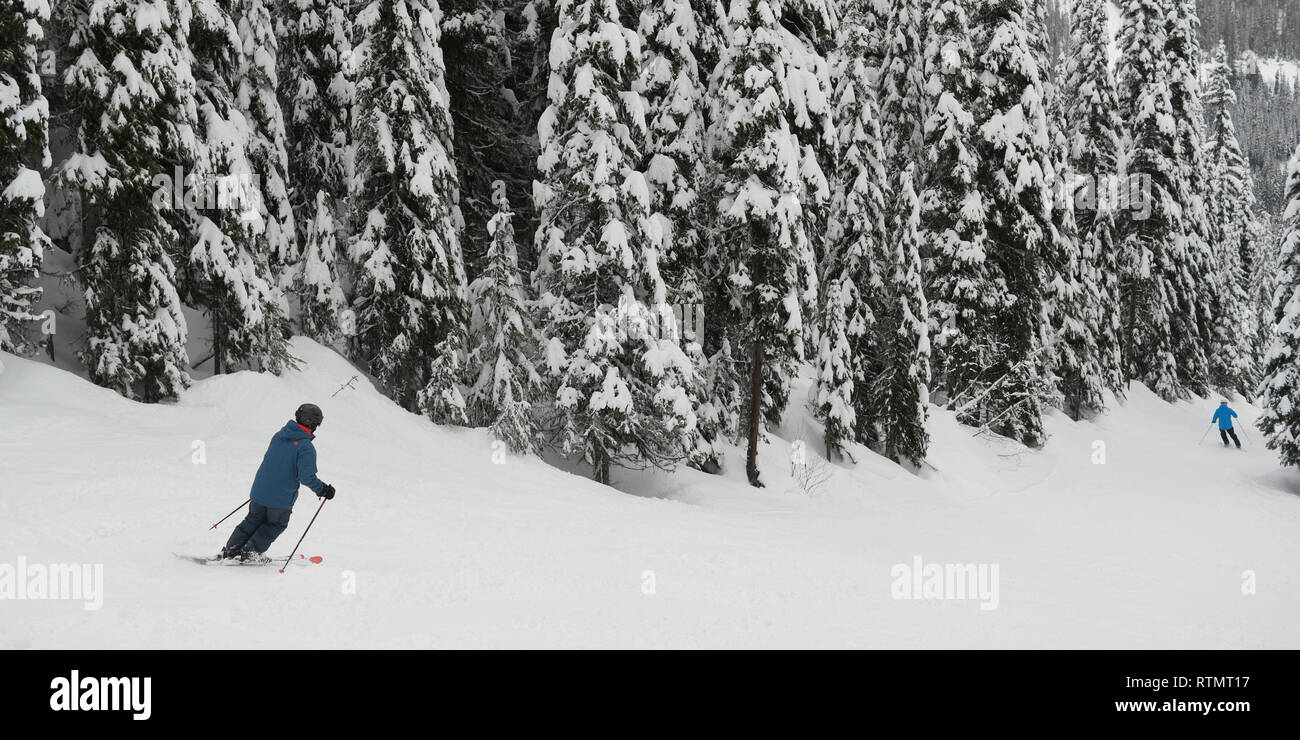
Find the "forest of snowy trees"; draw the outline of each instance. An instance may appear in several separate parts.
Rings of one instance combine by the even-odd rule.
[[[1195,0],[1122,0],[1117,60],[1109,64],[1106,0],[1075,0],[1063,21],[1034,0],[0,0],[0,349],[37,353],[42,255],[57,249],[72,255],[86,315],[79,355],[92,382],[147,402],[176,398],[201,360],[218,372],[292,367],[287,338],[302,333],[345,353],[396,402],[439,423],[486,427],[518,453],[551,450],[587,461],[597,480],[609,483],[611,466],[720,469],[726,444],[746,447],[748,481],[762,486],[757,450],[789,404],[809,404],[825,425],[825,456],[837,460],[851,441],[912,467],[926,458],[928,408],[946,407],[967,425],[1040,447],[1047,408],[1088,419],[1140,382],[1168,401],[1215,394],[1259,399],[1266,412],[1259,424],[1285,464],[1300,465],[1300,154],[1296,140],[1273,144],[1294,150],[1277,214],[1257,205],[1251,167],[1236,131],[1233,57],[1223,43],[1202,44]],[[186,306],[211,322],[211,359],[188,356]],[[791,394],[801,366],[816,374],[812,398]]]
[[[1257,199],[1266,216],[1280,215],[1284,209],[1287,163],[1295,141],[1300,140],[1300,0],[1198,0],[1198,14],[1202,22],[1202,42],[1208,49],[1223,41],[1229,60],[1233,60],[1236,103],[1233,111],[1243,151],[1252,168]],[[1265,73],[1271,65],[1272,74]]]
[[[1203,42],[1223,40],[1232,59],[1248,49],[1260,55],[1295,59],[1300,58],[1300,3],[1296,0],[1197,0],[1197,12],[1201,22]]]

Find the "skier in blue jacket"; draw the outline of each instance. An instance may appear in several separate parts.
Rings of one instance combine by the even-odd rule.
[[[1236,435],[1232,419],[1238,416],[1236,412],[1228,406],[1227,400],[1222,400],[1220,405],[1216,410],[1211,420],[1211,424],[1217,422],[1221,438],[1224,446],[1227,447],[1229,443],[1229,435],[1239,450],[1242,444]]]
[[[313,404],[303,404],[297,409],[294,419],[274,435],[257,472],[251,490],[249,512],[232,534],[220,554],[221,558],[257,562],[270,562],[264,552],[286,528],[301,485],[305,485],[323,499],[333,499],[335,488],[317,478],[316,452],[312,443],[315,431],[323,420],[322,410]]]

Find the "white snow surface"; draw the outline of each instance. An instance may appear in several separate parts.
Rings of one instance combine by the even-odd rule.
[[[1274,57],[1260,57],[1247,50],[1236,61],[1236,70],[1238,74],[1244,75],[1258,72],[1263,83],[1268,87],[1274,89],[1280,94],[1292,94],[1300,80],[1300,61]]]
[[[0,563],[102,563],[103,607],[86,611],[80,601],[0,600],[0,649],[43,648],[861,647],[1300,648],[1300,472],[1282,470],[1250,425],[1258,410],[1237,402],[1248,450],[1222,449],[1213,430],[1197,445],[1218,400],[1168,405],[1136,385],[1125,402],[1094,422],[1075,423],[1056,413],[1046,420],[1051,439],[1041,452],[973,432],[933,409],[931,466],[916,475],[859,447],[815,496],[800,491],[788,473],[792,444],[802,440],[814,465],[820,460],[819,432],[804,411],[810,377],[799,378],[785,423],[761,452],[764,490],[744,484],[743,449],[731,450],[724,477],[683,469],[671,474],[615,471],[612,489],[533,458],[505,457],[502,463],[486,431],[438,427],[393,405],[364,380],[331,397],[357,371],[336,353],[299,337],[291,346],[303,366],[280,377],[244,372],[198,380],[174,405],[132,402],[57,367],[0,352]],[[239,518],[208,528],[245,497],[267,442],[304,400],[320,404],[326,413],[316,441],[322,479],[337,486],[301,548],[324,563],[287,569],[203,567],[174,556],[216,553]],[[977,600],[895,600],[890,569],[916,556],[925,562],[999,565],[998,607],[982,611]],[[304,488],[287,531],[271,549],[287,555],[315,511],[317,499]],[[1253,571],[1257,593],[1243,594],[1244,572]],[[1096,440],[1105,443],[1105,465],[1093,464]],[[195,440],[203,442],[206,464],[192,462]]]

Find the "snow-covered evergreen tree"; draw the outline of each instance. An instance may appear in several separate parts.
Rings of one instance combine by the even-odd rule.
[[[393,399],[410,410],[418,409],[438,423],[464,423],[464,402],[459,385],[465,340],[465,279],[456,225],[457,173],[451,157],[452,135],[439,41],[440,10],[436,0],[373,0],[358,13],[357,138],[355,197],[355,238],[350,252],[356,275],[354,305],[357,316],[355,354]]]
[[[891,15],[891,0],[840,0],[840,42],[839,46],[842,52],[845,30],[851,30],[862,39],[861,61],[867,71],[870,83],[875,89],[878,106],[880,76],[883,69],[889,23]]]
[[[1185,346],[1175,339],[1179,299],[1187,271],[1188,253],[1182,234],[1181,207],[1177,199],[1178,179],[1182,174],[1178,160],[1177,130],[1171,98],[1169,61],[1166,54],[1168,0],[1126,0],[1122,6],[1123,20],[1118,42],[1117,91],[1128,134],[1124,156],[1128,202],[1119,215],[1121,293],[1126,377],[1144,382],[1153,392],[1170,401],[1187,396],[1179,375],[1177,351]]]
[[[1260,392],[1262,413],[1257,423],[1267,439],[1267,448],[1278,451],[1283,465],[1300,466],[1300,146],[1297,146],[1290,160],[1287,181],[1287,205],[1283,215],[1285,222],[1279,260],[1279,281],[1274,301],[1274,329],[1273,340],[1268,352]]]
[[[1282,220],[1267,213],[1258,213],[1250,223],[1247,238],[1249,261],[1242,260],[1250,288],[1248,298],[1253,308],[1254,321],[1252,346],[1259,348],[1257,372],[1262,372],[1265,354],[1272,341],[1273,319],[1273,299],[1277,287],[1279,246],[1283,241],[1280,234]]]
[[[869,2],[855,2],[845,7],[839,46],[833,56],[834,114],[837,127],[837,147],[832,173],[826,253],[822,270],[827,279],[844,281],[838,296],[828,292],[824,299],[823,308],[839,311],[845,316],[849,359],[848,392],[856,424],[850,431],[854,439],[879,451],[885,420],[878,407],[873,382],[883,374],[876,315],[889,302],[884,277],[889,197],[875,84],[877,70],[871,66],[871,55],[883,37]],[[819,348],[829,348],[824,335]],[[822,332],[828,330],[823,319]]]
[[[279,290],[275,289],[268,256],[278,249],[273,244],[290,236],[274,211],[268,213],[264,186],[284,188],[272,170],[266,179],[263,169],[273,163],[259,157],[261,143],[245,110],[265,112],[266,100],[244,105],[234,87],[238,79],[254,86],[262,68],[247,69],[238,29],[228,9],[234,4],[225,0],[190,0],[191,22],[184,37],[195,80],[196,139],[192,147],[191,186],[202,191],[206,197],[185,203],[193,234],[183,239],[180,286],[189,303],[202,309],[210,320],[214,370],[219,373],[248,362],[277,373],[289,359],[285,335],[287,307]],[[278,110],[272,94],[269,109]],[[270,23],[264,15],[259,22]]]
[[[896,143],[912,139],[911,149],[925,152],[924,169],[920,176],[920,230],[926,262],[935,385],[942,403],[955,410],[960,421],[1036,444],[1040,442],[1042,293],[1039,274],[1044,225],[1050,214],[1048,141],[1037,52],[1022,2],[979,3],[968,17],[964,3],[942,0],[923,15],[928,25],[920,54],[925,94],[919,148],[914,136],[894,136]],[[906,215],[905,205],[896,210],[896,224]]]
[[[51,13],[47,0],[1,0],[0,5],[0,350],[23,353],[31,349],[29,335],[30,322],[37,318],[31,311],[42,293],[35,283],[47,239],[37,222],[44,214],[45,185],[40,171],[50,166],[51,160],[48,147],[49,105],[42,91],[37,55]]]
[[[521,0],[515,6],[521,26],[513,36],[510,51],[512,60],[514,91],[522,117],[535,125],[549,103],[548,92],[550,73],[550,42],[558,23],[557,6],[556,0]],[[535,142],[533,152],[538,152]]]
[[[855,438],[895,460],[908,459],[917,462],[926,454],[925,403],[928,374],[928,332],[915,219],[919,205],[908,174],[907,189],[900,189],[902,217],[891,223],[892,192],[885,168],[885,152],[876,93],[880,47],[883,37],[883,14],[873,2],[856,2],[845,7],[839,47],[834,57],[837,143],[828,234],[828,272],[854,287],[844,308],[852,371],[851,397],[856,419]]]
[[[742,429],[742,415],[745,402],[743,383],[744,358],[733,355],[731,341],[726,332],[718,331],[720,337],[718,349],[708,356],[704,364],[699,370],[700,401],[696,412],[698,425],[700,429],[699,438],[710,443],[697,457],[697,465],[708,473],[721,470],[723,442],[736,443]],[[716,323],[716,317],[708,320]]]
[[[1211,231],[1214,244],[1221,247],[1230,244],[1244,255],[1245,244],[1244,221],[1249,218],[1255,199],[1250,180],[1250,169],[1241,149],[1232,115],[1232,109],[1237,99],[1232,87],[1232,69],[1227,59],[1225,45],[1220,41],[1204,71],[1206,82],[1203,94],[1203,101],[1208,121],[1204,149],[1209,171],[1216,175],[1209,188],[1211,195],[1207,208],[1211,216]]]
[[[958,318],[934,281],[951,269],[962,270],[961,258],[982,252],[982,226],[968,209],[973,163],[969,153],[971,130],[969,83],[957,71],[971,59],[964,6],[958,3],[937,4],[929,0],[869,1],[860,3],[850,23],[860,26],[868,47],[860,54],[874,78],[878,102],[885,187],[882,249],[871,259],[878,265],[870,270],[883,287],[862,292],[873,297],[875,310],[862,316],[873,325],[862,334],[870,338],[859,359],[868,379],[856,388],[860,440],[897,460],[902,455],[918,462],[927,449],[925,404],[932,379],[946,401],[952,398],[938,349],[946,324],[951,337]],[[925,301],[926,310],[919,335],[926,338],[924,357],[909,357],[904,308]],[[925,258],[921,266],[922,292],[908,296],[906,282],[893,283],[899,270],[913,267],[892,261],[900,255],[910,259],[913,254]],[[913,389],[890,390],[891,384],[920,381]],[[914,396],[923,400],[915,407],[907,400]],[[953,298],[977,299],[973,292]],[[943,173],[930,183],[930,172]],[[934,268],[939,261],[947,263],[940,271]],[[884,396],[892,402],[876,404]],[[911,447],[898,443],[912,439]]]
[[[168,218],[170,201],[158,197],[154,177],[183,164],[187,124],[194,111],[179,109],[193,85],[185,55],[176,40],[184,35],[172,0],[91,0],[77,22],[68,44],[75,62],[64,71],[63,81],[69,107],[72,147],[59,176],[80,195],[83,251],[79,258],[86,308],[86,345],[82,356],[93,382],[151,402],[174,396],[189,383],[185,345],[187,329],[175,283],[175,267],[169,253],[183,239]]]
[[[804,349],[815,350],[819,276],[826,268],[831,166],[835,156],[835,127],[831,101],[833,94],[830,52],[834,48],[839,21],[835,3],[828,0],[777,0],[766,5],[775,21],[773,34],[780,51],[780,63],[772,69],[781,77],[785,118],[798,166],[801,231],[809,249],[801,250],[798,267],[800,314],[807,323]],[[766,422],[777,425],[789,398],[789,373],[767,373],[763,379],[762,396],[772,402],[765,405]],[[717,103],[729,72],[726,64],[717,64],[711,79],[709,126],[715,140],[726,137],[727,104]],[[725,175],[715,170],[709,200],[714,203],[724,197]],[[731,39],[736,29],[737,7],[729,5],[727,20],[719,22]],[[710,315],[726,321],[727,325],[745,320],[729,311],[712,310]],[[730,273],[725,259],[711,263],[723,282]],[[733,330],[731,343],[734,349],[746,344]],[[701,16],[707,16],[711,3],[705,3]],[[727,230],[725,223],[716,228]]]
[[[695,16],[695,41],[693,52],[703,88],[702,124],[705,146],[702,177],[696,181],[698,205],[696,231],[699,232],[697,282],[700,292],[700,307],[707,329],[701,339],[702,360],[697,359],[699,382],[697,397],[697,436],[690,463],[704,471],[717,472],[722,468],[726,443],[735,443],[739,437],[744,396],[741,386],[743,359],[732,354],[740,339],[734,328],[737,318],[732,306],[727,273],[730,264],[724,239],[717,238],[720,228],[716,206],[720,191],[719,165],[712,158],[709,144],[722,123],[715,117],[723,112],[713,102],[721,85],[719,61],[726,48],[730,35],[726,0],[698,0],[690,3]]]
[[[1115,205],[1111,186],[1118,182],[1121,140],[1124,130],[1114,79],[1108,60],[1107,4],[1105,0],[1080,0],[1074,5],[1070,47],[1058,92],[1062,99],[1061,131],[1068,137],[1068,160],[1065,176],[1072,179],[1075,224],[1082,268],[1095,276],[1096,306],[1095,348],[1106,388],[1121,395],[1126,378],[1123,370],[1119,251]]]
[[[805,337],[804,305],[810,288],[815,291],[814,259],[801,203],[805,192],[799,141],[786,115],[797,92],[790,89],[785,61],[787,37],[780,25],[779,6],[768,0],[735,0],[730,7],[731,39],[719,65],[714,119],[720,123],[712,150],[721,167],[721,195],[717,207],[725,231],[719,237],[726,240],[723,274],[728,276],[736,350],[748,366],[746,377],[747,476],[752,485],[761,486],[756,459],[764,422],[778,421],[788,399],[787,382],[793,375],[793,364],[803,356]]]
[[[814,268],[805,271],[801,293],[804,315],[814,319],[817,312],[817,266],[826,262],[831,170],[836,148],[832,100],[833,93],[831,53],[836,44],[839,25],[837,3],[832,0],[781,0],[771,5],[779,23],[776,30],[782,46],[782,63],[778,68],[786,89],[787,119],[799,150],[799,173],[802,186],[801,202],[805,233],[811,247]],[[769,392],[779,395],[785,391],[775,386]]]
[[[346,304],[339,278],[340,267],[338,256],[339,232],[344,229],[335,220],[339,201],[333,200],[326,190],[320,189],[315,192],[315,206],[302,212],[311,215],[311,221],[302,225],[302,251],[300,264],[286,274],[295,276],[292,283],[299,294],[299,324],[303,333],[328,344],[351,327],[344,326]]]
[[[704,92],[694,51],[700,37],[694,12],[687,0],[669,0],[649,5],[641,12],[639,30],[643,54],[637,90],[645,98],[647,131],[644,154],[653,212],[665,216],[660,264],[674,304],[700,304],[701,290],[696,272],[701,235],[699,229],[707,206],[698,193],[706,174],[703,108]]]
[[[238,28],[240,44],[239,66],[234,74],[236,102],[249,127],[248,159],[258,177],[259,193],[255,206],[262,223],[258,237],[259,251],[264,253],[276,288],[292,279],[288,273],[299,260],[297,227],[288,193],[288,161],[285,118],[278,94],[278,42],[273,15],[279,0],[235,0],[231,12]],[[288,311],[283,296],[277,296],[283,313]]]
[[[1232,390],[1249,398],[1257,387],[1264,348],[1258,342],[1256,306],[1251,299],[1251,267],[1253,246],[1254,196],[1250,168],[1241,150],[1231,113],[1236,98],[1231,86],[1231,71],[1224,46],[1221,41],[1204,71],[1206,82],[1203,99],[1208,118],[1204,155],[1208,176],[1206,187],[1208,238],[1214,250],[1218,266],[1218,317],[1210,357],[1212,382],[1221,390]]]
[[[985,206],[975,184],[979,165],[973,108],[978,89],[968,73],[975,61],[969,23],[964,4],[947,0],[935,6],[933,20],[918,55],[922,87],[898,95],[925,99],[919,133],[920,145],[905,146],[903,134],[894,136],[899,153],[891,162],[897,178],[906,170],[909,150],[925,154],[916,177],[920,211],[918,227],[926,260],[927,297],[934,356],[932,362],[934,383],[942,402],[957,411],[961,422],[976,425],[983,423],[977,401],[987,394],[983,369],[993,364],[990,320],[1005,301],[1005,288],[993,272],[987,253],[987,236],[984,224]],[[918,204],[904,197],[908,191],[899,184],[892,213],[895,230],[905,227]]]
[[[705,277],[707,273],[703,239],[713,226],[713,205],[705,196],[711,186],[712,164],[708,159],[705,137],[707,93],[697,52],[717,58],[717,10],[712,3],[704,3],[698,12],[687,0],[671,0],[661,4],[648,4],[641,13],[638,30],[642,40],[642,61],[636,89],[645,98],[647,129],[644,169],[651,188],[651,209],[660,223],[660,268],[673,309],[686,319],[705,310]],[[715,405],[728,395],[713,396],[698,386],[692,394],[698,401],[696,435],[690,454],[690,463],[703,469],[719,465],[724,432],[714,422],[725,412]],[[693,365],[702,370],[709,364],[703,336],[683,335],[682,340]],[[687,322],[682,330],[692,330],[695,322]],[[720,348],[715,341],[710,343],[716,354]],[[703,380],[709,373],[699,373],[696,380]]]
[[[527,114],[516,75],[528,56],[515,59],[512,48],[518,35],[513,29],[521,4],[518,0],[442,0],[443,19],[441,45],[446,63],[445,77],[453,123],[457,169],[460,179],[460,206],[465,223],[461,239],[467,273],[473,280],[478,274],[492,240],[486,226],[496,215],[494,182],[504,181],[514,205],[523,207],[517,214],[526,238],[531,236],[532,209],[529,200],[537,153],[535,138],[536,117]],[[545,76],[523,81],[545,94]]]
[[[983,366],[987,389],[980,401],[966,411],[977,416],[979,425],[1034,447],[1044,442],[1040,407],[1045,394],[1042,336],[1044,317],[1042,274],[1044,253],[1055,247],[1051,242],[1051,154],[1044,98],[1044,39],[1036,33],[1037,12],[1028,0],[987,0],[976,5],[970,20],[976,54],[974,68],[967,73],[980,83],[973,111],[978,129],[976,185],[983,206],[987,258],[1004,296],[992,315],[983,318],[991,362]]]
[[[533,280],[538,298],[538,322],[543,339],[544,378],[551,396],[547,409],[554,442],[564,454],[579,454],[593,467],[596,480],[609,484],[611,465],[670,467],[688,454],[696,420],[689,391],[694,369],[679,340],[660,267],[660,223],[651,217],[650,188],[640,166],[647,132],[643,97],[635,91],[641,53],[638,34],[621,24],[615,0],[562,0],[558,5],[559,25],[551,40],[549,97],[551,102],[538,123],[542,150],[534,198],[541,218],[536,240],[539,259]]]
[[[879,315],[882,375],[874,383],[881,393],[878,412],[883,420],[882,453],[895,461],[907,460],[918,466],[926,455],[929,438],[927,429],[930,344],[927,301],[924,292],[920,252],[920,204],[913,185],[914,168],[909,165],[899,179],[898,203],[914,204],[910,211],[896,210],[892,239],[886,250],[886,264],[891,272],[885,276],[889,289],[886,294],[889,305]]]
[[[1043,263],[1043,275],[1048,332],[1046,353],[1058,404],[1073,419],[1089,418],[1104,409],[1107,368],[1099,349],[1097,339],[1106,316],[1101,290],[1103,280],[1097,265],[1088,258],[1087,243],[1080,241],[1075,200],[1062,192],[1069,174],[1071,126],[1066,111],[1066,103],[1060,89],[1048,88],[1049,133],[1052,138],[1051,155],[1055,181],[1053,185],[1054,203]]]
[[[514,452],[530,452],[538,450],[536,425],[531,413],[531,404],[541,385],[541,378],[534,365],[536,335],[525,297],[517,261],[513,215],[504,182],[498,181],[495,189],[498,212],[488,223],[487,229],[493,240],[485,256],[481,273],[469,286],[471,345],[466,366],[469,385],[466,395],[467,413],[471,424],[489,427],[497,439],[504,441]]]
[[[964,312],[951,301],[980,301],[977,291],[949,292],[939,282],[983,259],[965,261],[982,254],[983,231],[977,196],[971,189],[974,161],[970,152],[973,120],[970,113],[972,84],[959,70],[972,59],[965,7],[960,2],[905,0],[887,5],[876,0],[861,8],[862,27],[883,29],[876,75],[881,125],[882,149],[887,176],[886,237],[878,271],[884,286],[874,311],[879,373],[858,397],[859,408],[867,408],[876,397],[886,400],[880,407],[881,422],[875,430],[863,430],[879,451],[892,458],[920,463],[928,445],[926,421],[931,378],[950,402],[954,397],[949,381],[962,382],[946,373],[941,356],[950,359],[962,351],[957,341],[940,351],[937,344],[964,331],[956,324],[974,315]],[[876,56],[865,49],[862,57],[870,61]],[[924,257],[920,266],[911,262]]]
[[[820,341],[815,362],[816,378],[815,414],[824,422],[825,456],[829,460],[842,453],[845,443],[853,439],[856,419],[853,401],[855,381],[855,361],[850,343],[850,308],[858,303],[856,287],[849,281],[836,278],[825,285],[820,324]]]
[[[876,75],[884,151],[891,176],[896,176],[908,162],[920,162],[924,149],[924,128],[931,96],[926,90],[926,71],[924,57],[930,20],[924,0],[899,0],[891,5],[885,26],[880,65]],[[959,7],[961,18],[965,18],[964,7]]]
[[[288,180],[292,185],[289,196],[298,235],[298,254],[290,263],[277,266],[283,285],[297,295],[297,324],[304,334],[328,343],[338,338],[342,311],[347,307],[341,280],[340,252],[350,225],[347,200],[353,147],[351,112],[355,97],[354,70],[350,63],[352,52],[352,20],[347,12],[352,6],[342,0],[286,0],[276,18],[278,40],[278,94],[283,112]]]
[[[1177,203],[1176,217],[1180,225],[1174,238],[1181,241],[1181,247],[1175,254],[1186,257],[1170,274],[1175,291],[1175,312],[1172,316],[1173,337],[1180,382],[1187,391],[1199,395],[1208,395],[1210,387],[1210,352],[1220,320],[1217,311],[1221,298],[1215,261],[1208,238],[1209,230],[1205,204],[1206,170],[1203,160],[1203,111],[1200,95],[1200,74],[1201,56],[1194,0],[1173,0],[1166,19],[1168,25],[1165,52],[1169,65],[1169,84],[1171,107],[1175,128],[1177,177],[1172,190]]]

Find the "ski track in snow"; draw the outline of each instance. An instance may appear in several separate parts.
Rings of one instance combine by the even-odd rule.
[[[931,467],[917,476],[859,447],[815,496],[800,492],[789,475],[790,440],[804,438],[810,459],[820,460],[819,430],[801,406],[810,379],[799,379],[785,424],[762,450],[763,490],[744,484],[743,449],[730,452],[727,475],[615,471],[616,491],[533,459],[512,457],[494,465],[491,440],[484,431],[441,428],[397,408],[365,382],[330,397],[356,371],[335,353],[300,337],[292,344],[303,370],[278,377],[245,372],[201,380],[176,404],[138,405],[55,367],[0,353],[0,563],[103,563],[104,607],[88,612],[79,601],[0,601],[0,648],[844,647],[1300,648],[1294,615],[1300,608],[1300,472],[1281,469],[1252,426],[1256,409],[1236,402],[1248,450],[1223,450],[1213,430],[1197,445],[1218,399],[1168,406],[1140,386],[1096,422],[1075,423],[1055,412],[1046,419],[1050,440],[1041,452],[980,435],[933,409]],[[302,547],[325,562],[306,568],[200,568],[173,555],[217,552],[242,512],[210,532],[208,526],[241,502],[270,437],[304,400],[319,403],[327,414],[317,438],[321,478],[337,486]],[[999,565],[999,608],[982,611],[977,602],[892,599],[890,567],[919,555],[928,563],[986,563]],[[288,529],[273,549],[291,550],[316,509],[316,499],[304,488]],[[1243,571],[1257,575],[1257,594],[1242,594]],[[1106,465],[1092,464],[1094,440],[1105,442]],[[194,441],[203,442],[206,464],[192,463]]]

